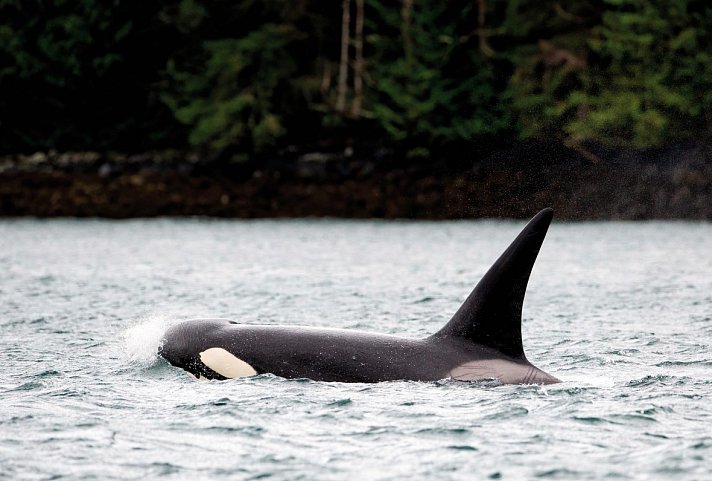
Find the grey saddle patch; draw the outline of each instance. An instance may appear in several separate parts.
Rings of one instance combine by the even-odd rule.
[[[504,384],[547,384],[559,382],[557,379],[531,365],[517,363],[503,359],[488,359],[471,361],[456,367],[449,372],[452,379],[464,381],[472,381],[490,379],[497,379]]]

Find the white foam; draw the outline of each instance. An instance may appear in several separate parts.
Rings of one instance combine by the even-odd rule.
[[[142,366],[149,366],[155,363],[158,358],[158,350],[161,344],[164,334],[173,321],[169,316],[158,314],[151,314],[147,316],[139,319],[133,326],[128,328],[123,334],[124,342],[124,353],[128,362]]]

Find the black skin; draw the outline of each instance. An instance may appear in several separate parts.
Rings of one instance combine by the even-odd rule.
[[[221,375],[211,370],[199,360],[199,353],[214,347],[223,348],[249,364],[260,374],[270,373],[287,378],[306,378],[318,381],[359,382],[376,382],[398,380],[431,381],[451,377],[452,369],[473,360],[505,359],[521,366],[532,366],[526,360],[504,357],[494,349],[456,338],[441,338],[434,336],[423,339],[416,339],[351,330],[280,326],[242,325],[224,319],[204,319],[184,322],[169,329],[160,354],[173,365],[187,370],[197,377],[212,379],[225,379]]]
[[[521,311],[528,278],[552,217],[552,209],[545,209],[535,216],[484,277],[448,324],[437,333],[424,339],[416,339],[350,330],[284,326],[246,325],[223,319],[190,320],[173,326],[166,333],[159,354],[174,366],[181,367],[199,378],[226,379],[200,361],[200,353],[212,348],[222,348],[252,366],[258,374],[270,373],[287,378],[306,378],[319,381],[354,382],[376,382],[398,380],[432,381],[451,377],[466,380],[495,378],[505,383],[529,383],[548,384],[560,381],[533,366],[525,357],[521,342]]]

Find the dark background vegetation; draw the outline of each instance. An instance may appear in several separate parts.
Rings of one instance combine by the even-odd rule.
[[[705,0],[452,0],[341,0],[200,0],[127,2],[118,0],[0,0],[0,153],[8,159],[0,199],[3,214],[78,215],[142,215],[206,213],[220,215],[327,215],[458,217],[520,213],[538,191],[542,202],[565,202],[564,192],[574,195],[592,181],[607,182],[599,191],[638,188],[615,183],[646,176],[640,172],[654,170],[643,207],[601,211],[601,217],[712,217],[709,159],[712,116],[712,4]],[[146,161],[184,178],[169,189],[179,191],[197,178],[218,179],[218,200],[228,198],[226,212],[187,208],[200,193],[184,191],[173,209],[129,206],[115,211],[62,209],[60,204],[77,204],[65,187],[84,175],[101,191],[130,175],[143,175],[142,186],[161,182],[146,177]],[[379,195],[344,191],[345,209],[311,208],[287,212],[271,206],[286,182],[334,185],[368,177]],[[421,195],[420,178],[462,175],[466,186],[446,202],[444,180],[434,200],[451,205],[437,209],[409,206],[393,209],[386,199],[408,190],[410,197]],[[545,170],[553,179],[526,183],[516,204],[479,195],[492,189],[492,166],[505,170],[512,184],[518,176],[539,179]],[[31,163],[64,178],[52,187],[35,175],[31,188],[48,188],[43,206],[29,207],[27,168]],[[408,177],[409,188],[387,193],[385,171]],[[60,151],[93,151],[89,162],[70,158],[74,170],[62,167]],[[241,197],[269,204],[263,209],[233,207],[233,199]],[[273,181],[272,193],[249,190],[266,173]],[[350,214],[347,199],[361,196],[369,207]],[[681,167],[692,171],[694,184],[678,184]],[[652,205],[650,200],[659,189],[670,191]],[[160,188],[155,199],[138,201],[162,205]],[[55,191],[63,193],[54,205],[48,200]],[[698,209],[684,214],[687,200]],[[567,184],[569,190],[551,187],[551,183]],[[611,202],[608,197],[593,198],[589,202]],[[619,203],[631,195],[623,191]]]

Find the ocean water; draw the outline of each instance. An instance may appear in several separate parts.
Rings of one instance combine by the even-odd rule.
[[[523,333],[525,349],[531,362],[565,381],[551,386],[501,386],[495,382],[465,383],[451,381],[348,384],[283,379],[269,375],[219,382],[195,382],[154,355],[166,326],[191,317],[227,317],[241,322],[341,327],[418,337],[429,335],[446,322],[482,275],[525,224],[521,221],[403,222],[317,220],[238,221],[186,220],[0,220],[0,479],[164,479],[379,480],[419,479],[710,480],[712,473],[712,224],[691,222],[597,222],[552,224],[531,278],[524,308]]]

